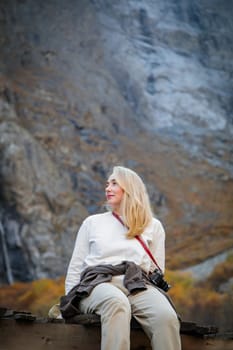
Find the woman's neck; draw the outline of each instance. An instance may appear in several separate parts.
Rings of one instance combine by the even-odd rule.
[[[112,207],[112,212],[113,212],[120,216],[122,215],[122,213],[119,207],[114,207],[113,209]]]

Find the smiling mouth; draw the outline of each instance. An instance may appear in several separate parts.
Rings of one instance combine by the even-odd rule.
[[[114,195],[107,195],[107,199],[111,199],[113,196]]]

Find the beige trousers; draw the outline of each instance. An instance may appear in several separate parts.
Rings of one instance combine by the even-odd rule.
[[[128,295],[128,291],[123,287],[122,282],[113,279],[111,283],[103,283],[95,287],[90,296],[82,300],[80,304],[80,310],[85,313],[95,313],[101,316],[101,350],[130,350],[130,322],[132,314],[141,325],[151,342],[152,350],[181,350],[181,345],[179,327],[179,322],[176,313],[165,296],[152,286],[148,285],[148,289],[133,295]]]

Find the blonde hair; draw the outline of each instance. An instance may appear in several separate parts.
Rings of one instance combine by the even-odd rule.
[[[152,221],[153,215],[148,194],[145,186],[142,180],[138,174],[131,169],[120,166],[114,166],[112,174],[114,178],[119,185],[124,191],[123,197],[120,206],[121,212],[123,216],[123,220],[128,228],[127,234],[128,238],[133,238],[137,235],[142,234],[145,229]]]

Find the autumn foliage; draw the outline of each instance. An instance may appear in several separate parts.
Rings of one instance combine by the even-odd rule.
[[[0,288],[0,306],[5,307],[16,310],[25,311],[29,311],[39,316],[47,316],[49,308],[54,304],[59,302],[60,296],[64,294],[64,278],[60,278],[56,280],[45,279],[37,280],[30,283],[16,283],[10,287],[7,286]]]
[[[198,282],[193,280],[192,276],[188,273],[174,272],[169,271],[166,273],[166,277],[172,285],[172,287],[169,293],[177,308],[177,310],[183,320],[198,322],[200,323],[217,325],[220,329],[229,330],[233,330],[233,317],[232,313],[233,307],[233,285],[232,281],[233,271],[233,255],[229,255],[226,261],[217,265],[210,276],[204,281]]]

